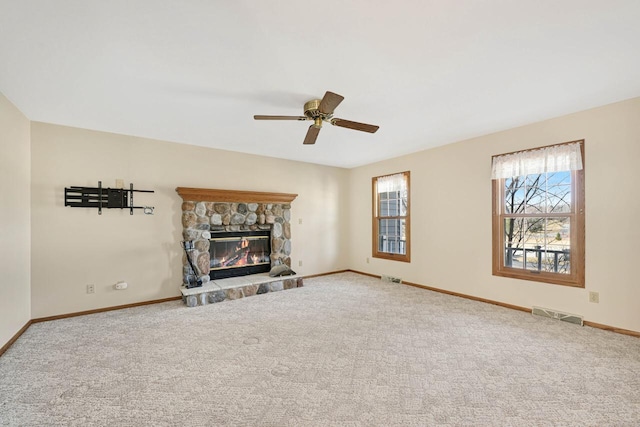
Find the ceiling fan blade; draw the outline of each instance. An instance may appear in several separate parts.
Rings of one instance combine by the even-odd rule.
[[[333,113],[335,108],[343,101],[344,97],[329,91],[327,91],[321,101],[318,108],[319,111],[324,114],[329,114]]]
[[[356,122],[342,119],[338,118],[331,119],[331,124],[337,126],[365,132],[374,133],[379,129],[379,126]]]
[[[303,144],[309,145],[311,144],[315,144],[317,138],[320,130],[322,128],[314,124],[310,126],[305,138]]]
[[[307,120],[307,116],[287,116],[267,115],[254,115],[254,119],[257,120],[298,120],[300,121]]]

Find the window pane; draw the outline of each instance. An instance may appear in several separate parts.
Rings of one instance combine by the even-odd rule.
[[[405,219],[380,219],[379,222],[378,249],[379,252],[402,254],[406,254],[406,223]]]
[[[558,197],[553,195],[549,197],[547,211],[549,213],[571,213],[570,198],[570,194],[565,195],[567,196],[562,197],[562,196]]]
[[[407,215],[408,195],[406,188],[401,192],[400,193],[398,199],[398,208],[399,212],[398,215],[401,216],[405,216]]]
[[[548,195],[547,212],[553,213],[551,212],[566,213],[571,212],[571,173],[567,171],[548,174],[548,186],[547,191]]]
[[[380,216],[389,216],[389,202],[386,200],[381,200],[380,205]]]
[[[525,213],[529,214],[533,214],[545,212],[546,200],[544,190],[537,188],[528,188],[528,195],[526,198],[525,209]]]
[[[544,189],[546,185],[546,174],[542,173],[543,174],[535,174],[527,175],[525,178],[525,184],[527,188],[537,188]]]
[[[558,185],[570,185],[571,181],[571,171],[563,171],[561,172],[548,173],[547,180],[549,186]]]
[[[528,175],[526,178],[524,201],[525,206],[524,213],[531,214],[546,212],[546,203],[547,199],[546,188],[546,174],[535,174],[533,175]]]
[[[570,261],[569,257],[570,245],[570,217],[544,218],[537,218],[505,218],[504,223],[504,247],[505,253],[503,266],[538,271],[543,271],[570,274]]]
[[[523,213],[524,211],[525,190],[523,177],[515,177],[511,179],[505,180],[505,200],[504,198],[505,213]]]
[[[397,193],[390,193],[389,196],[389,216],[398,216],[398,202]]]
[[[509,188],[512,184],[513,178],[507,178],[504,180],[505,188],[505,189]]]

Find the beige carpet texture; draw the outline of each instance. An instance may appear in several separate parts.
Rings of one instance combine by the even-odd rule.
[[[191,308],[178,301],[33,324],[0,359],[0,426],[640,426],[640,339],[545,318],[513,310],[350,273],[305,279],[305,287]]]

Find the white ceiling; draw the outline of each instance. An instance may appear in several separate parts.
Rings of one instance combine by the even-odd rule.
[[[238,0],[0,0],[0,90],[31,120],[120,133],[342,167],[353,167],[629,98],[640,96],[640,1],[636,0],[327,0],[322,2]],[[325,124],[315,146],[302,146],[309,122],[285,121],[254,121],[252,115],[301,115],[304,101],[321,97],[327,89],[345,97],[334,116],[381,126],[374,135]]]

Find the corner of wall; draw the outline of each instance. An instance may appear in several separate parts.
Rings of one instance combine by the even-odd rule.
[[[31,269],[30,265],[31,249],[31,233],[30,229],[31,209],[31,167],[30,122],[26,116],[0,92],[0,193],[4,199],[0,210],[0,233],[3,237],[0,243],[0,269],[3,273],[3,279],[0,283],[0,312],[4,313],[0,319],[0,348],[8,343],[27,326],[31,318]]]

